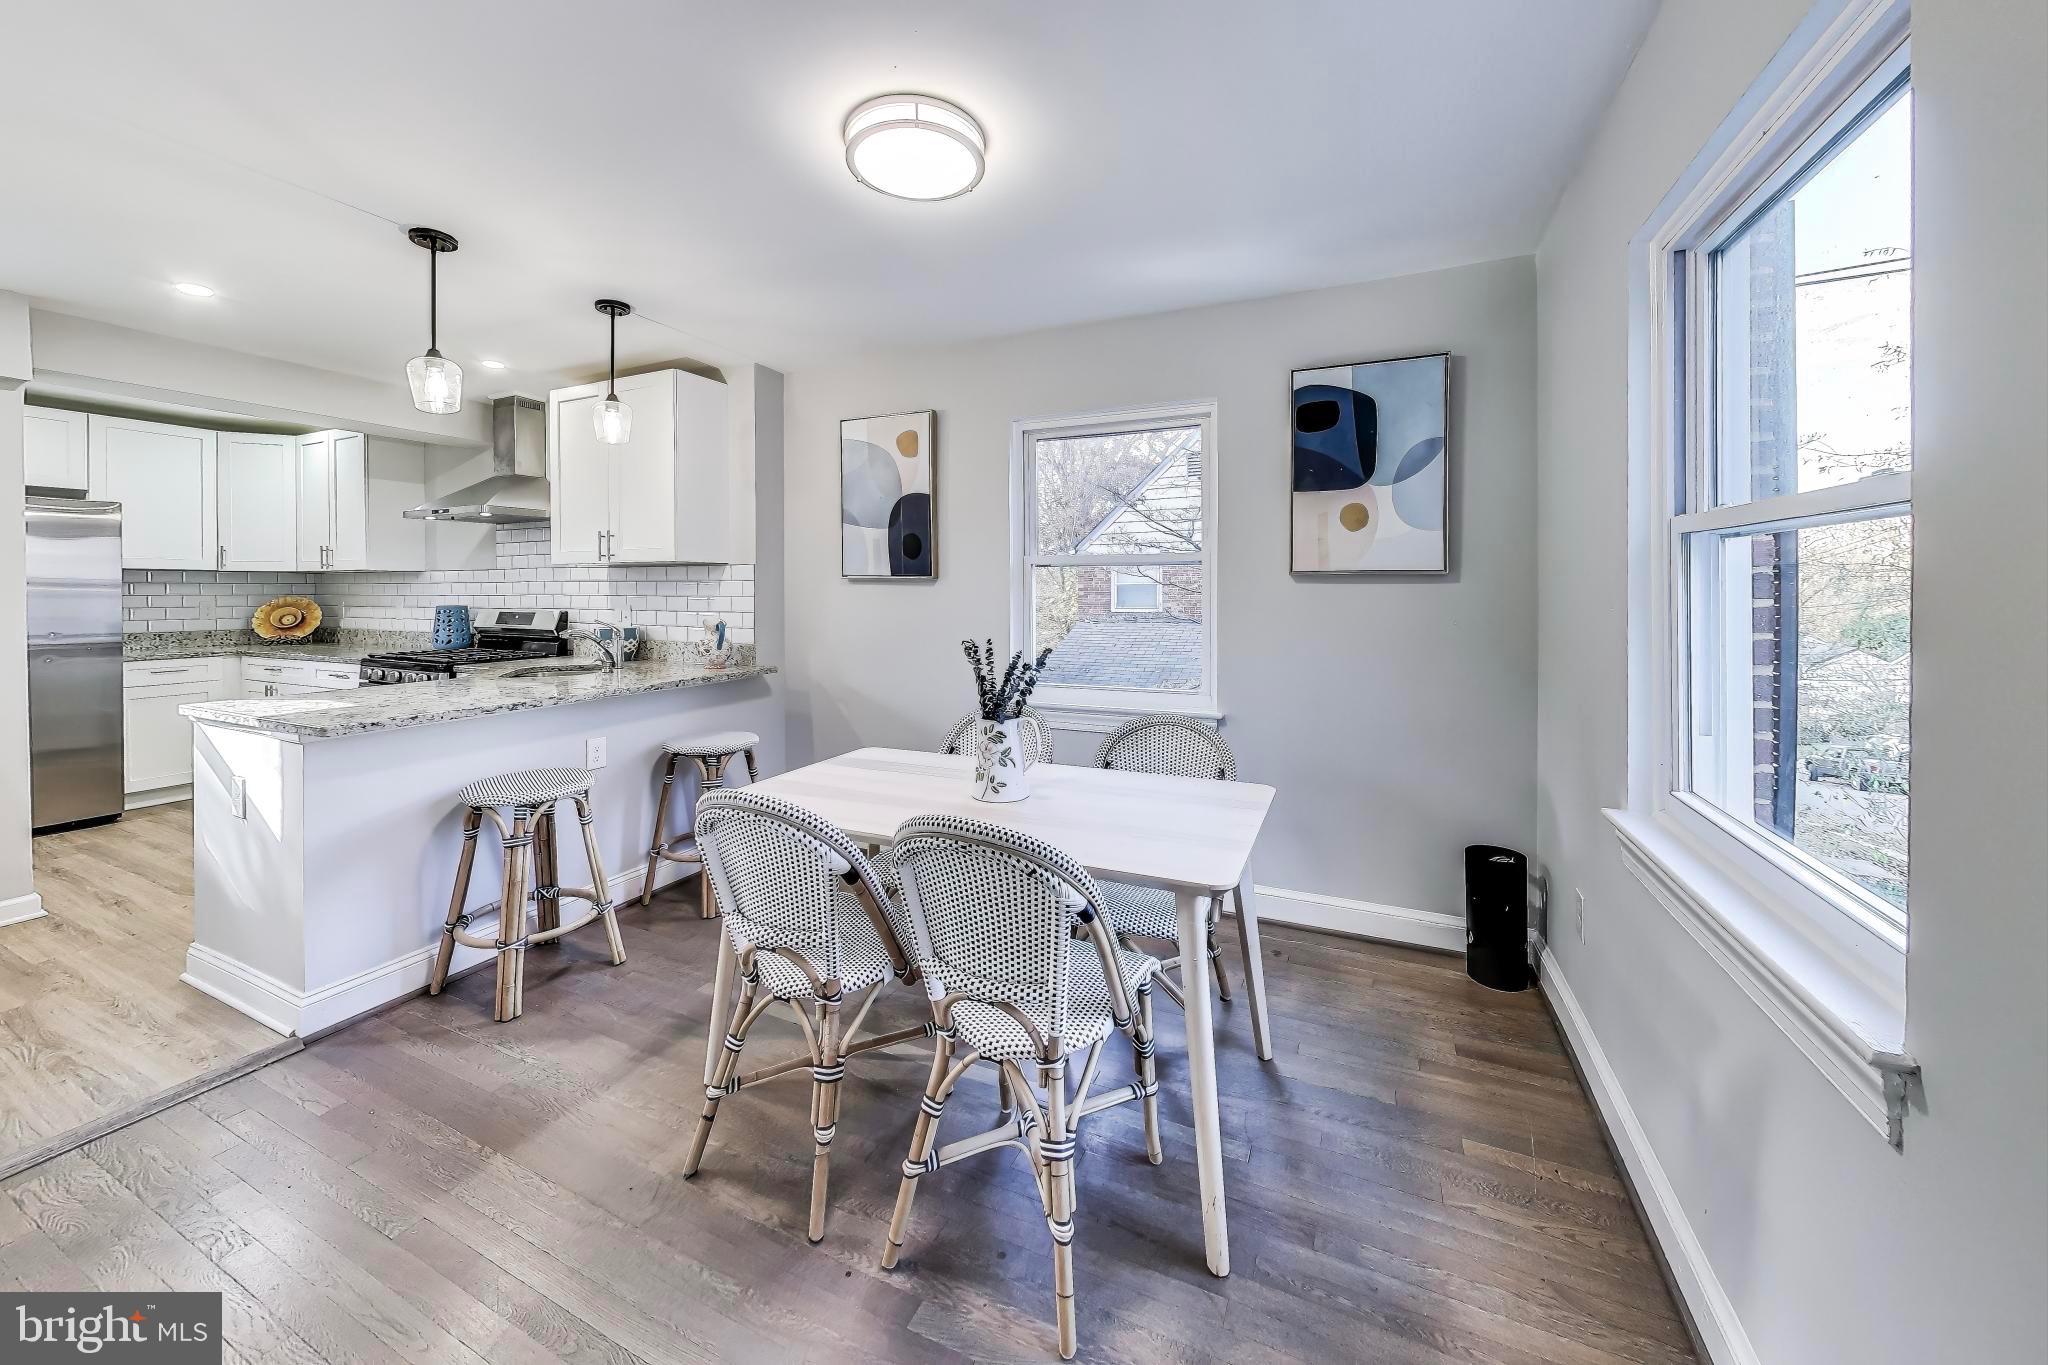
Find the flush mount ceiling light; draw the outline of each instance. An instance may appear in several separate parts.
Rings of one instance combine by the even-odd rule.
[[[506,368],[506,363],[502,361],[493,359],[484,359],[479,362],[483,368],[494,370],[502,370]]]
[[[447,233],[424,227],[413,227],[407,233],[410,242],[429,251],[430,269],[430,345],[426,352],[408,362],[406,372],[416,410],[443,415],[458,412],[461,406],[462,372],[458,365],[442,356],[437,347],[437,256],[459,249],[457,241]]]
[[[212,298],[216,292],[213,288],[197,282],[181,281],[174,284],[174,289],[181,294],[195,298]]]
[[[864,101],[849,114],[843,130],[848,167],[859,182],[889,196],[922,201],[944,200],[966,193],[979,183],[985,170],[985,137],[979,124],[960,106],[922,95],[891,94]]]
[[[631,409],[616,396],[616,324],[619,317],[630,314],[631,306],[618,300],[600,299],[595,301],[595,308],[610,318],[610,356],[608,366],[607,396],[593,409],[593,424],[598,440],[607,444],[618,445],[626,443],[629,438],[631,425]]]

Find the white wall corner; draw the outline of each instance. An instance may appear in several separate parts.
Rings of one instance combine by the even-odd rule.
[[[1659,1249],[1702,1348],[1713,1365],[1760,1365],[1760,1360],[1689,1219],[1588,1020],[1553,953],[1545,945],[1540,952],[1539,985],[1550,1005],[1611,1142],[1623,1165],[1650,1234]]]
[[[1256,884],[1252,887],[1259,919],[1345,935],[1424,948],[1462,955],[1465,949],[1465,921],[1460,916]]]

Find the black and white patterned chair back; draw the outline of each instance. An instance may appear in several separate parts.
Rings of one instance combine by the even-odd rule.
[[[955,991],[1040,1012],[1050,1020],[1049,1037],[1063,1037],[1069,1012],[1070,973],[1077,916],[1100,916],[1101,892],[1087,871],[1054,846],[991,823],[934,814],[915,818],[900,826],[891,852],[902,878],[916,957],[930,997],[936,1001]]]
[[[1128,720],[1105,737],[1094,758],[1098,768],[1233,781],[1237,780],[1237,764],[1231,749],[1214,729],[1189,718],[1171,715],[1147,715]]]
[[[796,803],[743,788],[707,792],[698,803],[694,829],[736,950],[789,949],[802,953],[829,980],[845,974],[837,908],[844,873],[853,872],[882,911],[898,947],[908,959],[909,922],[866,855],[839,828]]]
[[[1031,763],[1049,763],[1053,761],[1053,743],[1051,731],[1042,714],[1030,707],[1024,707],[1020,713],[1028,757]],[[976,712],[961,718],[949,731],[939,751],[949,755],[972,754],[976,743],[976,731],[981,719]]]

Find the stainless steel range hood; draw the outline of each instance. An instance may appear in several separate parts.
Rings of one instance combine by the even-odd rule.
[[[550,498],[547,480],[546,407],[541,401],[517,395],[498,398],[493,403],[492,473],[485,478],[403,513],[406,518],[499,524],[523,524],[550,520]]]

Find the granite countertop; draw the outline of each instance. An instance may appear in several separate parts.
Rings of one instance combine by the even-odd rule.
[[[344,631],[339,639],[267,642],[248,630],[137,633],[124,636],[122,648],[123,662],[182,659],[223,656],[259,657],[279,660],[358,664],[368,654],[404,650],[424,650],[431,647],[431,636],[419,633],[383,631]]]
[[[285,698],[197,703],[181,706],[180,714],[197,722],[256,730],[300,740],[318,740],[463,720],[503,712],[536,709],[757,678],[777,671],[772,667],[748,664],[716,670],[672,658],[625,663],[611,672],[580,673],[558,678],[513,679],[504,675],[524,667],[547,666],[516,662],[471,668],[456,678],[437,681],[373,686]]]

